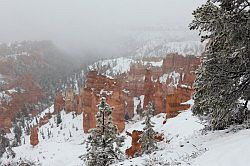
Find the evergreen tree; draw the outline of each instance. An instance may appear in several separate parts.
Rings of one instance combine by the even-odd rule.
[[[22,129],[21,128],[19,123],[14,123],[13,127],[14,125],[13,129],[14,135],[14,139],[13,146],[17,146],[21,144]]]
[[[143,128],[143,132],[139,141],[141,144],[141,153],[144,154],[149,154],[156,150],[157,148],[157,143],[154,137],[156,134],[157,133],[153,130],[154,124],[153,126],[154,122],[151,121],[151,116],[152,118],[154,110],[153,108],[153,104],[150,102],[147,106],[147,110],[144,111],[145,119],[143,123],[142,124],[146,126]]]
[[[90,130],[90,134],[88,138],[87,145],[87,153],[85,157],[86,164],[89,166],[106,166],[111,164],[117,161],[118,160],[122,159],[122,153],[119,148],[122,144],[123,138],[119,137],[118,138],[118,134],[117,127],[113,124],[112,119],[111,112],[112,114],[112,109],[106,102],[105,98],[101,98],[101,102],[98,106],[98,111],[96,115],[96,128]]]
[[[6,151],[6,147],[10,147],[10,144],[8,138],[5,137],[5,133],[4,130],[0,129],[0,159],[2,157],[3,153],[7,152]]]
[[[61,113],[59,112],[58,112],[56,120],[58,121],[56,121],[57,125],[58,128],[59,125],[62,121],[61,117]]]
[[[26,122],[25,134],[28,135],[30,134],[30,125],[27,123]]]
[[[193,96],[194,101],[194,105],[192,109],[194,114],[198,115],[207,122],[212,129],[223,129],[234,122],[241,123],[249,116],[249,111],[247,107],[247,103],[250,98],[250,18],[250,5],[249,0],[236,0],[232,1],[228,0],[207,0],[207,2],[193,12],[194,19],[190,25],[190,29],[199,30],[202,41],[207,40],[208,42],[204,55],[203,62],[196,74],[196,80],[194,84],[195,92]],[[243,104],[239,103],[239,99],[246,100]]]
[[[8,157],[8,156],[12,156],[13,159],[15,157],[15,153],[12,149],[10,145],[10,140],[5,136],[6,134],[4,130],[0,129],[0,159],[5,152],[7,153],[7,159]]]

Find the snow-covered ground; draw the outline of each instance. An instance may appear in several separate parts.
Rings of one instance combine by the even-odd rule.
[[[204,126],[201,124],[197,118],[193,116],[190,110],[186,110],[179,114],[177,117],[170,119],[164,124],[165,114],[156,115],[152,120],[155,124],[154,130],[160,133],[164,133],[164,141],[158,143],[159,149],[154,153],[131,159],[127,159],[122,162],[113,165],[136,166],[148,165],[151,163],[156,166],[161,164],[164,165],[181,165],[185,166],[189,165],[198,166],[245,166],[249,164],[250,144],[250,130],[243,130],[236,132],[229,131],[230,129],[221,131],[205,132],[202,130]],[[84,165],[84,162],[78,157],[86,153],[85,142],[87,135],[83,133],[82,122],[82,115],[73,118],[72,113],[66,114],[63,110],[62,115],[62,123],[57,127],[55,123],[55,116],[51,119],[49,123],[43,126],[39,130],[39,143],[36,147],[32,147],[29,143],[29,136],[22,137],[22,141],[26,144],[13,149],[17,155],[15,159],[8,159],[11,160],[17,160],[20,158],[25,158],[39,163],[43,166],[77,166]],[[142,130],[142,119],[125,124],[127,129],[121,134],[126,136],[125,144],[122,148],[123,151],[131,145],[131,138],[125,134],[125,131]],[[48,132],[52,132],[50,138],[48,138]],[[41,133],[42,133],[44,133],[44,140]],[[6,162],[7,158],[2,161]]]
[[[61,166],[63,165],[68,166],[72,166],[81,165],[82,161],[78,157],[85,153],[85,146],[84,141],[87,135],[83,133],[82,120],[82,115],[77,116],[73,118],[72,113],[66,114],[63,110],[61,114],[62,116],[62,122],[57,128],[56,121],[56,116],[53,116],[47,124],[39,128],[39,144],[33,148],[30,144],[30,140],[29,136],[22,137],[21,141],[24,143],[24,139],[26,143],[19,147],[13,148],[17,155],[14,159],[8,160],[20,160],[18,158],[27,159],[43,166]],[[45,112],[53,112],[52,108],[46,110],[41,114],[38,116],[42,118]],[[47,135],[51,132],[50,136]]]

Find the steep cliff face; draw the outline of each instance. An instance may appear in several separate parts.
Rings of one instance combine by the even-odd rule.
[[[40,86],[35,83],[33,79],[30,75],[26,75],[17,79],[16,81],[6,85],[6,90],[1,91],[0,94],[4,94],[5,95],[0,95],[0,118],[4,117],[4,120],[0,120],[0,128],[5,128],[6,130],[11,127],[10,122],[15,118],[16,114],[24,109],[28,109],[31,111],[35,111],[36,109],[35,107],[31,107],[31,105],[36,104],[42,99],[44,98],[44,94]],[[39,109],[44,109],[42,105]]]
[[[185,57],[181,55],[175,54],[171,54],[167,56],[166,57],[163,61],[163,65],[162,68],[164,73],[167,73],[173,71],[180,73],[182,77],[180,80],[180,84],[184,84],[187,85],[192,86],[193,83],[195,78],[194,71],[197,69],[201,62],[200,59],[194,56],[187,56]]]
[[[188,101],[190,98],[193,92],[194,91],[190,88],[184,87],[179,87],[179,86],[175,89],[174,89],[173,93],[167,95],[166,98],[166,118],[171,118],[177,116],[179,113],[179,111],[188,109],[191,106],[188,104],[184,104],[184,102]]]
[[[126,107],[125,102],[122,97],[121,94],[122,92],[118,89],[113,91],[112,95],[107,98],[107,102],[113,109],[112,116],[114,124],[117,125],[119,131],[122,132],[125,128],[125,115]]]
[[[105,95],[107,99],[107,103],[114,108],[112,115],[113,117],[113,121],[117,126],[119,131],[123,131],[125,127],[125,112],[127,105],[125,104],[126,98],[123,97],[122,94],[123,93],[119,83],[117,79],[111,79],[101,75],[98,75],[97,72],[92,71],[87,75],[85,87],[80,93],[80,96],[82,103],[81,105],[83,106],[82,110],[83,114],[83,127],[85,132],[86,132],[91,128],[95,127],[95,115],[97,111],[97,105],[99,102],[100,96]]]
[[[83,94],[83,105],[82,109],[83,113],[83,126],[84,132],[88,132],[88,130],[95,127],[96,126],[95,115],[97,111],[97,107],[98,101],[97,97],[91,89],[92,88],[86,87],[86,89],[85,87],[81,93]]]

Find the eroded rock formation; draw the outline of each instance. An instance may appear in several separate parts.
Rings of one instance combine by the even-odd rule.
[[[130,148],[126,149],[125,154],[130,158],[136,157],[135,156],[136,154],[139,155],[141,151],[141,143],[139,143],[139,139],[141,138],[141,133],[142,135],[143,131],[133,130],[132,133],[126,132],[126,134],[132,138],[131,144]],[[163,141],[164,139],[164,135],[162,134],[157,133],[154,137],[154,139],[158,142]]]
[[[137,154],[135,153],[139,154],[141,151],[141,143],[139,143],[139,139],[141,138],[141,134],[144,132],[141,131],[133,130],[132,133],[126,132],[126,134],[132,138],[131,147],[127,149],[126,149],[125,153],[128,157],[132,158]]]
[[[31,128],[30,139],[30,143],[33,147],[37,145],[38,145],[39,141],[38,136],[38,128],[34,127],[35,128]]]
[[[44,94],[41,88],[36,84],[31,76],[27,75],[21,77],[17,80],[7,85],[6,85],[5,89],[8,89],[0,92],[0,118],[4,120],[0,120],[0,128],[4,128],[8,133],[8,128],[12,127],[11,122],[15,117],[17,113],[22,111],[23,107],[24,109],[27,104],[33,105],[31,104],[35,104],[44,97]],[[31,111],[35,111],[35,108],[30,108]]]
[[[87,131],[95,126],[95,115],[97,111],[97,106],[101,95],[106,95],[108,104],[114,108],[113,114],[113,121],[118,127],[119,131],[123,131],[125,127],[125,120],[131,119],[134,115],[138,106],[135,103],[135,98],[139,98],[144,110],[146,106],[151,100],[153,102],[155,109],[155,114],[166,113],[168,118],[175,117],[181,110],[185,110],[191,105],[183,103],[190,99],[193,91],[192,88],[192,84],[195,78],[194,71],[200,63],[200,59],[193,56],[188,56],[186,57],[176,54],[167,55],[165,59],[156,58],[156,62],[147,63],[140,61],[131,64],[130,69],[127,73],[123,73],[112,78],[110,76],[99,74],[98,71],[92,70],[87,73],[85,86],[81,88],[79,94],[75,94],[72,89],[67,90],[64,96],[58,94],[55,100],[55,110],[60,110],[65,107],[66,112],[70,112],[74,111],[78,114],[83,113],[83,124],[84,132],[89,132]]]
[[[97,106],[102,95],[106,95],[108,105],[109,104],[114,109],[112,114],[113,118],[113,122],[117,125],[119,131],[123,131],[125,127],[125,117],[126,111],[128,107],[131,107],[132,103],[131,99],[130,102],[127,97],[126,99],[127,94],[123,94],[126,92],[123,92],[117,79],[111,79],[101,75],[97,74],[97,72],[93,71],[92,71],[88,74],[87,78],[85,88],[81,89],[79,97],[81,102],[82,103],[78,103],[82,106],[83,118],[83,124],[84,132],[88,132],[89,129],[95,127],[96,123],[95,122],[95,115],[97,111]],[[130,115],[131,115],[131,112],[126,113]]]

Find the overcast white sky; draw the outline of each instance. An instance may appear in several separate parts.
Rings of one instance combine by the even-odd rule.
[[[0,42],[6,42],[18,40],[45,40],[50,39],[63,46],[68,47],[75,45],[81,46],[86,45],[93,45],[99,42],[100,43],[112,41],[119,36],[121,30],[137,27],[152,26],[162,26],[166,27],[176,25],[187,26],[192,18],[191,12],[205,0],[0,0]]]

